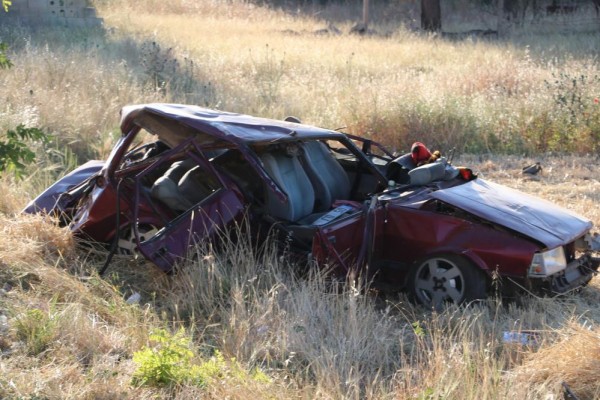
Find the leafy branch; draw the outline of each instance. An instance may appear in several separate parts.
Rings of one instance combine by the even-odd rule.
[[[12,67],[13,65],[12,63],[6,54],[8,47],[6,43],[0,42],[0,69],[7,69]]]
[[[8,57],[7,58],[6,52],[8,47],[6,43],[0,42],[0,69],[7,69],[11,67],[13,65]],[[3,6],[5,12],[8,12],[9,7],[13,4],[11,0],[2,0],[2,8]]]
[[[50,138],[43,131],[38,128],[27,128],[21,124],[14,130],[7,131],[5,140],[0,140],[0,172],[6,171],[14,173],[17,178],[21,178],[21,173],[24,171],[26,164],[33,162],[35,158],[35,154],[25,142],[31,142],[40,141],[47,144]]]

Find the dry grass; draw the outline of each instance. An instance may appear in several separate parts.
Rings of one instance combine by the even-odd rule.
[[[354,21],[336,22],[343,35],[315,35],[314,32],[325,27],[328,21],[335,20],[336,10],[328,9],[312,17],[292,18],[292,14],[238,3],[213,8],[181,3],[181,7],[159,14],[147,6],[122,8],[106,7],[105,19],[128,33],[134,31],[143,37],[154,37],[194,59],[203,79],[214,86],[216,93],[208,99],[186,94],[195,103],[208,102],[224,109],[276,117],[298,115],[309,123],[336,128],[342,126],[353,132],[371,135],[401,149],[418,137],[445,148],[456,146],[461,150],[476,151],[495,150],[522,151],[573,150],[583,152],[596,150],[600,107],[594,101],[600,90],[596,49],[597,34],[582,35],[575,41],[560,35],[521,35],[511,40],[449,42],[412,33],[401,23],[409,23],[405,16],[394,27],[374,25],[374,29],[386,34],[365,37],[347,34]]]
[[[597,146],[600,109],[592,101],[599,96],[597,33],[568,36],[519,32],[497,42],[449,42],[412,33],[410,18],[415,16],[414,1],[373,9],[374,27],[380,35],[361,37],[346,34],[356,19],[357,8],[336,6],[325,9],[276,10],[236,1],[183,1],[97,2],[109,29],[71,32],[58,29],[0,30],[0,38],[9,42],[15,68],[0,71],[0,131],[22,123],[42,127],[57,137],[58,144],[45,148],[36,144],[40,160],[22,183],[0,176],[0,313],[8,322],[0,328],[0,398],[250,398],[539,399],[560,398],[564,381],[582,398],[599,398],[600,280],[596,277],[585,290],[555,299],[526,298],[519,306],[492,300],[485,304],[435,313],[410,305],[402,296],[385,299],[314,273],[301,277],[267,245],[261,253],[242,241],[219,255],[204,249],[175,276],[166,276],[140,260],[116,256],[104,280],[93,272],[104,262],[105,250],[93,247],[77,248],[68,232],[44,218],[15,216],[28,200],[79,160],[105,156],[115,140],[118,110],[123,104],[156,101],[188,102],[278,118],[291,113],[310,123],[372,135],[401,150],[417,137],[444,151],[455,145],[462,151],[515,151],[518,156],[462,156],[457,162],[472,166],[486,178],[548,199],[587,216],[600,226],[600,181],[596,156],[545,156],[538,159],[521,156],[533,150],[567,149],[587,152]],[[137,387],[131,384],[135,367],[131,355],[148,343],[149,332],[156,327],[183,328],[194,341],[195,361],[200,362],[218,349],[227,357],[236,357],[244,368],[260,367],[272,382],[221,380],[203,388],[191,385],[167,388]],[[535,331],[535,341],[527,346],[502,342],[504,331]],[[542,161],[543,173],[533,178],[522,177],[520,169],[532,161]],[[313,34],[330,21],[344,32],[343,36]],[[140,305],[129,305],[123,300],[136,291],[143,296]],[[557,96],[574,94],[582,99],[559,106]],[[571,78],[584,75],[584,83],[570,87]]]
[[[594,399],[600,397],[600,388],[595,377],[600,367],[600,330],[596,327],[588,326],[577,323],[573,323],[557,332],[556,345],[541,349],[536,355],[528,360],[518,369],[520,378],[525,384],[532,382],[543,382],[548,385],[558,386],[563,382],[569,382],[569,386],[576,387],[575,392],[581,398]]]
[[[466,308],[450,307],[438,314],[410,305],[403,297],[382,299],[342,283],[333,283],[317,272],[299,279],[288,264],[273,251],[254,252],[243,239],[224,253],[212,254],[199,249],[198,261],[190,262],[175,276],[167,277],[124,258],[116,260],[106,282],[89,273],[102,262],[82,251],[73,252],[72,245],[61,245],[61,252],[71,254],[68,258],[46,248],[49,239],[62,233],[51,222],[35,217],[28,220],[3,218],[2,223],[11,227],[11,238],[32,240],[29,262],[23,263],[12,255],[10,242],[0,249],[0,258],[7,261],[2,270],[2,282],[10,282],[12,289],[0,297],[1,314],[8,316],[8,330],[2,334],[2,396],[10,398],[25,394],[58,398],[149,398],[153,396],[229,398],[359,398],[446,398],[450,399],[543,398],[560,393],[563,381],[584,398],[597,397],[599,311],[594,307],[600,299],[600,286],[597,279],[582,292],[556,299],[527,299],[520,306],[494,301]],[[186,327],[195,341],[199,359],[217,348],[227,357],[234,357],[249,368],[259,367],[269,374],[272,382],[214,383],[203,389],[190,385],[167,389],[137,388],[130,384],[135,366],[129,357],[146,343],[148,331],[162,325]],[[21,322],[30,310],[41,310],[53,328],[41,352],[31,353],[31,341],[19,336]],[[503,331],[535,331],[535,342],[527,346],[502,342]],[[123,299],[132,289],[142,293],[142,305],[126,305]],[[72,267],[85,261],[86,268]]]

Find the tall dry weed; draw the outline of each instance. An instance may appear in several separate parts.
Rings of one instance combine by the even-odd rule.
[[[584,325],[600,318],[595,312],[582,319],[598,294],[595,285],[580,294],[560,299],[528,299],[520,305],[496,301],[465,308],[451,307],[437,314],[408,304],[403,298],[382,302],[368,293],[359,291],[351,283],[335,282],[316,271],[299,279],[290,266],[273,252],[256,253],[247,248],[242,239],[241,245],[227,246],[225,253],[200,252],[198,259],[184,266],[163,293],[171,314],[178,323],[188,320],[192,323],[201,346],[214,347],[251,365],[262,365],[275,377],[286,377],[312,396],[320,398],[415,398],[431,396],[453,399],[505,398],[511,396],[522,398],[541,398],[559,393],[560,387],[539,379],[532,385],[522,383],[521,365],[531,363],[557,340],[564,325]],[[504,332],[533,332],[535,340],[528,345],[504,342]]]
[[[515,40],[481,41],[468,40],[456,42],[418,35],[397,24],[391,34],[362,37],[347,34],[348,27],[339,25],[343,33],[320,36],[313,33],[327,25],[327,17],[290,18],[290,14],[234,2],[212,11],[194,15],[194,24],[185,23],[191,16],[176,12],[156,17],[152,10],[141,6],[135,7],[135,18],[127,18],[128,11],[105,8],[106,20],[148,36],[156,27],[160,28],[162,42],[174,44],[183,52],[194,58],[215,91],[214,102],[220,108],[280,118],[286,115],[298,115],[306,122],[334,128],[343,127],[354,133],[366,134],[399,149],[407,148],[417,137],[444,149],[455,147],[464,152],[528,152],[565,151],[590,152],[596,149],[600,106],[595,103],[600,83],[597,79],[598,67],[593,46],[585,41],[569,46],[566,37],[551,35],[556,46],[548,48],[537,44],[535,34],[516,36]],[[582,103],[566,106],[556,99],[571,98],[574,93]],[[586,82],[574,87],[566,75]],[[260,22],[248,16],[261,13]],[[567,58],[557,48],[569,52]],[[377,19],[372,27],[377,31]],[[320,14],[328,15],[328,8]]]
[[[84,275],[74,276],[55,266],[65,262],[54,253],[38,253],[35,264],[8,263],[1,279],[22,283],[10,292],[10,304],[0,296],[0,306],[15,316],[33,307],[48,313],[57,322],[54,341],[44,350],[45,358],[39,361],[43,367],[34,373],[38,385],[36,390],[25,377],[32,363],[21,358],[15,338],[5,342],[15,353],[3,367],[6,375],[22,393],[42,393],[51,397],[68,381],[55,375],[59,372],[71,382],[61,390],[72,396],[97,396],[99,392],[151,395],[146,389],[129,387],[132,372],[131,354],[143,345],[152,326],[187,326],[202,354],[210,354],[216,349],[249,367],[261,367],[276,383],[278,397],[303,396],[323,398],[405,398],[436,396],[452,399],[504,398],[508,396],[539,398],[560,393],[560,379],[565,379],[579,393],[594,393],[598,388],[591,377],[596,373],[593,338],[587,338],[600,317],[593,307],[599,295],[597,280],[580,293],[556,299],[524,299],[519,305],[494,301],[464,308],[451,307],[436,313],[408,304],[403,297],[383,299],[358,289],[352,282],[332,281],[328,276],[317,271],[302,275],[268,244],[258,253],[247,240],[239,240],[237,246],[230,242],[217,252],[203,248],[173,276],[157,275],[146,265],[117,257],[105,281],[85,274],[85,269],[73,268]],[[251,387],[228,388],[217,384],[199,392],[195,387],[182,387],[176,392],[185,397],[197,393],[218,397],[241,397],[250,394],[263,399],[273,394],[273,386],[257,384]],[[503,332],[535,332],[535,341],[528,345],[503,342]],[[126,305],[119,290],[127,293],[127,286],[142,293],[142,305]],[[16,243],[23,242],[28,229],[11,230]],[[572,354],[572,362],[563,356],[563,365],[553,364],[553,354]],[[577,354],[588,351],[589,361],[580,369]],[[563,338],[578,337],[574,351]],[[40,221],[36,231],[52,228],[51,224]],[[100,262],[90,259],[87,272]],[[38,233],[34,241],[46,242],[43,234]],[[3,248],[2,259],[9,253]]]
[[[532,386],[541,384],[561,388],[564,383],[579,398],[594,399],[600,397],[600,388],[596,378],[600,368],[600,332],[597,327],[582,325],[578,323],[567,324],[558,334],[556,343],[541,350],[516,370],[517,380],[523,382],[522,384]]]

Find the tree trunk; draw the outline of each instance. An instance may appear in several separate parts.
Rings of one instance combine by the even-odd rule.
[[[496,11],[497,15],[497,30],[500,36],[504,36],[506,34],[507,30],[507,22],[504,17],[504,0],[497,0],[497,5],[496,3],[497,9]]]
[[[441,13],[440,0],[421,0],[421,29],[431,32],[436,32],[441,31],[442,24],[441,23]]]
[[[363,24],[365,28],[365,30],[368,30],[369,18],[369,0],[363,0]]]
[[[507,20],[517,20],[519,15],[520,5],[520,1],[518,0],[504,0],[504,15]]]

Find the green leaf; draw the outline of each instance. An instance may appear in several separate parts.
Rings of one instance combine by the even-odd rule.
[[[13,66],[12,62],[10,60],[6,54],[8,47],[6,43],[0,42],[0,69],[7,69]]]
[[[21,124],[14,130],[8,130],[6,133],[6,140],[0,140],[0,172],[6,171],[11,172],[19,179],[27,164],[31,164],[35,159],[35,153],[27,142],[41,142],[45,144],[49,142],[49,137],[43,131],[38,128],[27,128]]]

